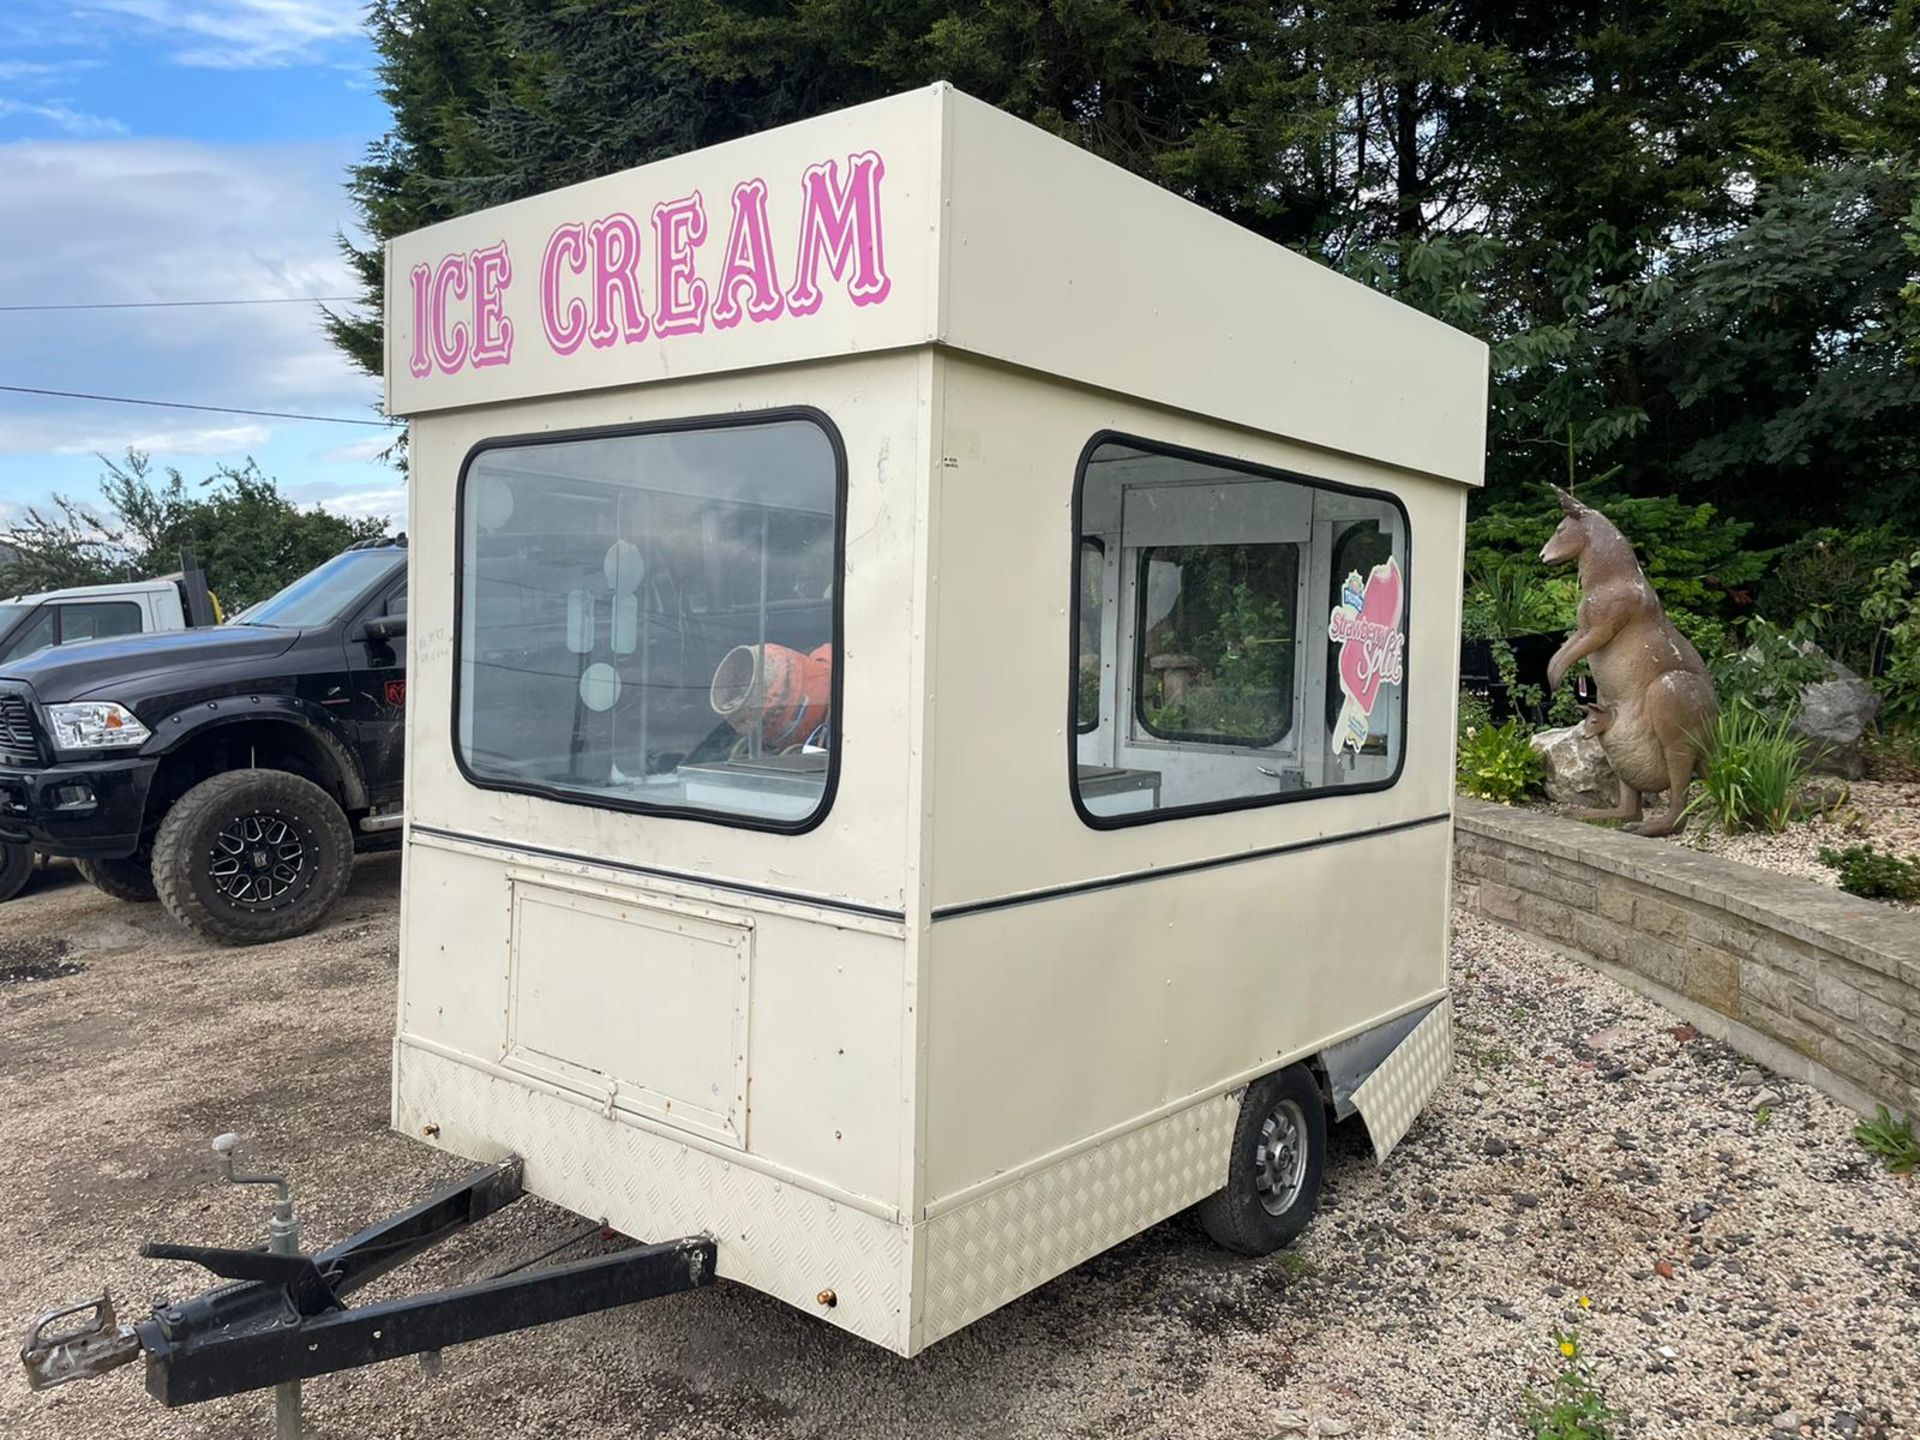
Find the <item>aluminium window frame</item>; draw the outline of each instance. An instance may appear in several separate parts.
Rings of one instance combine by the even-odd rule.
[[[1409,514],[1403,500],[1391,491],[1355,485],[1111,429],[1101,429],[1088,438],[1076,462],[1070,508],[1070,600],[1067,618],[1067,734],[1065,779],[1069,800],[1082,823],[1093,830],[1122,830],[1167,821],[1382,792],[1395,787],[1404,772],[1408,750],[1409,684],[1400,685],[1401,744],[1391,773],[1379,779],[1348,785],[1322,786],[1113,815],[1097,815],[1082,800],[1078,778],[1078,653],[1081,610],[1078,568],[1084,516],[1084,492],[1090,464],[1102,448],[1115,444],[1144,454],[1216,468],[1258,480],[1273,480],[1389,504],[1398,515],[1404,543],[1401,565],[1406,602],[1402,607],[1403,662],[1410,665],[1414,534]],[[1116,695],[1116,710],[1132,710],[1132,698]],[[1189,748],[1194,742],[1156,741],[1170,749]],[[1242,754],[1255,753],[1252,746],[1230,746]],[[1310,569],[1310,553],[1301,568],[1302,581]],[[1124,555],[1124,526],[1119,541]]]
[[[815,406],[795,405],[755,410],[489,437],[475,443],[462,459],[455,485],[449,749],[462,779],[477,790],[526,795],[560,804],[651,818],[686,820],[772,834],[801,835],[821,826],[834,808],[841,772],[847,508],[849,467],[844,439],[829,415]],[[750,429],[796,421],[812,424],[826,438],[834,465],[833,588],[831,603],[833,663],[829,683],[829,752],[824,786],[816,807],[798,822],[699,807],[651,803],[534,782],[482,777],[468,764],[461,726],[465,606],[467,497],[473,463],[491,451],[713,430]]]

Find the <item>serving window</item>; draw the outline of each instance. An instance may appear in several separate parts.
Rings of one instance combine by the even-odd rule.
[[[820,416],[796,415],[486,445],[469,457],[459,495],[460,561],[456,639],[456,753],[468,778],[481,787],[529,791],[576,803],[715,819],[764,828],[799,830],[819,822],[831,800],[837,758],[844,469],[837,437]]]
[[[1089,825],[1110,826],[1389,785],[1398,775],[1404,736],[1405,608],[1408,538],[1404,512],[1391,497],[1250,467],[1234,461],[1115,437],[1089,447],[1077,480],[1071,761],[1074,801]]]

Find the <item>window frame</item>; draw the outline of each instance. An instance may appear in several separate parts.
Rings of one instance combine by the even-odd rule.
[[[1074,714],[1078,735],[1094,734],[1100,729],[1105,699],[1104,672],[1108,663],[1105,634],[1103,630],[1100,635],[1100,647],[1095,656],[1098,663],[1100,679],[1094,717],[1088,722],[1079,719],[1079,690],[1076,682]],[[1099,557],[1102,596],[1106,588],[1107,551],[1104,541],[1096,536],[1083,536],[1078,542],[1078,546],[1094,548]],[[1075,666],[1079,665],[1083,656],[1078,646],[1078,609],[1076,596]],[[1076,579],[1080,562],[1076,550]]]
[[[120,638],[145,633],[146,608],[136,599],[101,598],[89,600],[73,600],[52,602],[56,615],[56,645],[79,643],[83,640]],[[102,609],[107,608],[132,610],[136,620],[134,629],[127,631],[116,631],[104,636],[95,634],[70,640],[66,635],[67,619],[70,612],[82,609]]]
[[[1396,786],[1405,770],[1408,748],[1409,686],[1401,683],[1402,738],[1392,771],[1382,778],[1354,784],[1231,798],[1131,813],[1097,815],[1084,806],[1078,781],[1077,676],[1081,599],[1078,570],[1084,512],[1084,491],[1090,463],[1103,446],[1119,445],[1148,455],[1212,467],[1258,480],[1273,480],[1388,504],[1399,517],[1404,543],[1400,564],[1407,601],[1402,608],[1403,659],[1410,682],[1414,536],[1410,516],[1402,499],[1391,491],[1355,485],[1111,429],[1097,430],[1083,447],[1076,462],[1070,509],[1069,609],[1067,619],[1067,705],[1066,786],[1072,807],[1085,827],[1096,830],[1122,830],[1167,821],[1381,792]],[[1197,747],[1217,750],[1225,747],[1178,740],[1155,740],[1171,748]],[[1135,708],[1131,697],[1118,696],[1117,709],[1124,712]],[[1241,744],[1230,747],[1245,754],[1258,747]],[[1302,567],[1303,575],[1311,564],[1310,552]],[[1124,570],[1125,535],[1120,540]],[[1311,615],[1302,622],[1312,629]]]
[[[475,443],[463,458],[456,479],[453,532],[453,593],[449,728],[450,748],[458,772],[474,789],[524,795],[583,808],[662,819],[685,820],[781,835],[801,835],[819,827],[831,813],[837,794],[841,768],[847,512],[849,466],[843,437],[830,417],[815,406],[796,405],[748,411],[488,437]],[[834,466],[832,638],[835,660],[830,676],[829,713],[833,720],[825,781],[817,806],[799,821],[790,821],[691,806],[648,803],[533,782],[480,777],[468,764],[461,734],[467,497],[473,463],[489,451],[711,430],[748,429],[794,421],[810,423],[826,437]]]

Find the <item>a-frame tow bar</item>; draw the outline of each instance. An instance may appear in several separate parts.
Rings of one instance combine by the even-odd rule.
[[[348,1309],[347,1295],[521,1198],[523,1166],[518,1158],[488,1166],[408,1209],[316,1254],[302,1254],[287,1185],[280,1177],[234,1174],[235,1136],[213,1142],[233,1183],[272,1185],[277,1189],[266,1247],[245,1249],[151,1243],[141,1249],[148,1258],[191,1261],[232,1282],[185,1302],[156,1301],[150,1315],[128,1325],[119,1321],[109,1294],[40,1316],[28,1329],[20,1354],[31,1388],[44,1389],[105,1373],[145,1354],[147,1391],[170,1408],[271,1386],[277,1389],[277,1433],[281,1440],[298,1440],[301,1380],[416,1353],[433,1365],[447,1346],[711,1285],[717,1245],[710,1237],[691,1237],[538,1268],[536,1263],[599,1231],[597,1222],[544,1254],[478,1282]]]

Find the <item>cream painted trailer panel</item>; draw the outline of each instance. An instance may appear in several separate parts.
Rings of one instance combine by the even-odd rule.
[[[1479,482],[1485,376],[1482,346],[940,86],[438,226],[391,249],[390,396],[413,424],[408,838],[394,1124],[475,1159],[524,1155],[529,1190],[642,1237],[713,1234],[720,1271],[907,1355],[1221,1186],[1243,1088],[1284,1063],[1345,1054],[1400,1129],[1445,1073],[1444,948],[1460,550],[1466,488]],[[824,814],[794,834],[798,809],[690,816],[709,786],[789,784],[757,749],[714,762],[599,746],[617,700],[675,685],[646,670],[650,626],[710,631],[711,594],[645,581],[704,546],[706,567],[758,563],[762,636],[776,581],[769,561],[778,463],[707,482],[688,436],[784,424],[830,436],[843,486],[834,504],[833,722],[792,754],[831,757]],[[1134,643],[1161,614],[1149,550],[1248,543],[1285,549],[1286,634],[1253,638],[1293,647],[1284,736],[1179,745],[1138,729],[1130,686],[1209,678],[1174,653]],[[571,709],[593,786],[555,783],[552,752],[512,783],[514,720],[477,695],[474,667],[524,664],[476,615],[564,540],[574,565],[590,539],[606,552],[545,606],[524,666]],[[1367,611],[1328,621],[1344,579],[1328,536],[1368,524],[1394,596],[1391,698],[1339,748],[1329,623],[1365,630]],[[1077,722],[1076,575],[1090,530],[1104,535],[1102,724]],[[1077,473],[1105,435],[1107,495],[1078,517]],[[1151,816],[1183,791],[1230,790],[1238,808]],[[687,505],[764,514],[754,538]],[[1257,803],[1264,773],[1289,790],[1285,803]]]

